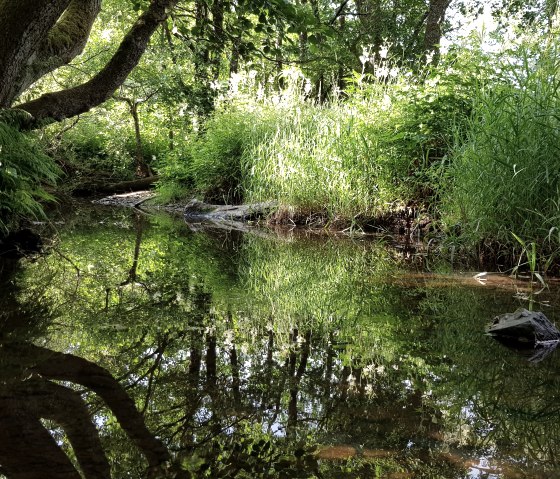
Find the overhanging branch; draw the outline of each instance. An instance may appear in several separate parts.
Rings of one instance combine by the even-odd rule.
[[[46,123],[62,120],[86,112],[107,100],[125,80],[131,71],[138,63],[154,31],[167,17],[169,9],[175,6],[178,0],[152,0],[150,6],[138,19],[124,38],[117,51],[107,65],[89,81],[76,87],[52,93],[48,93],[34,100],[18,105],[18,108],[29,112],[34,119],[27,128],[33,128]]]

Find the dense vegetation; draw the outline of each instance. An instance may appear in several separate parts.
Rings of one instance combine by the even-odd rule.
[[[128,2],[110,0],[90,15],[92,29],[84,53],[31,85],[21,81],[3,101],[0,129],[0,229],[12,229],[21,218],[41,214],[37,200],[49,199],[55,177],[65,175],[65,188],[95,189],[95,184],[157,174],[160,202],[173,202],[196,196],[210,202],[276,201],[280,207],[275,220],[289,219],[324,226],[355,229],[379,225],[379,219],[407,213],[417,222],[431,220],[432,230],[443,250],[509,266],[522,265],[534,272],[551,270],[560,249],[558,135],[558,44],[556,26],[556,1],[493,2],[491,7],[499,28],[491,37],[481,32],[458,38],[452,28],[460,13],[473,16],[485,5],[475,0],[462,2],[410,0],[392,3],[369,0],[333,4],[316,1],[231,2],[219,0]],[[129,38],[136,31],[138,11],[145,20],[156,9],[176,4],[175,8],[153,20],[154,32],[138,66],[109,85],[103,79]],[[75,96],[93,81],[104,88],[103,96],[63,112],[43,106],[59,87]],[[446,35],[455,39],[444,51],[438,45]],[[12,1],[3,0],[0,7],[9,13]]]

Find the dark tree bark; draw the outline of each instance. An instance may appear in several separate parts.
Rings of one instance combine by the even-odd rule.
[[[368,35],[372,42],[372,47],[377,59],[379,59],[379,51],[381,47],[383,39],[382,40],[384,21],[381,0],[356,0],[356,5],[362,30],[364,35]]]
[[[283,89],[285,82],[282,74],[284,66],[284,61],[282,53],[284,32],[283,30],[284,26],[281,20],[278,20],[277,25],[277,32],[275,45],[276,51],[275,59],[277,80],[277,86],[279,90]]]
[[[309,50],[308,35],[307,31],[303,31],[299,33],[299,62],[305,63],[309,55]],[[299,0],[300,5],[306,5],[308,2],[308,0]]]
[[[207,42],[199,42],[193,45],[194,53],[194,60],[195,78],[196,82],[207,85],[209,80],[208,75],[207,66],[209,62],[210,54],[209,48]],[[201,37],[205,37],[207,33],[209,21],[209,15],[208,6],[205,0],[196,0],[195,5],[195,25]]]
[[[40,378],[36,378],[23,382],[18,389],[20,403],[26,403],[30,408],[30,412],[37,417],[52,420],[63,428],[71,444],[75,454],[86,479],[111,479],[110,467],[101,444],[98,432],[91,419],[89,410],[79,393],[68,388]]]
[[[215,333],[208,332],[206,339],[206,383],[207,387],[212,388],[216,388],[217,368],[217,353],[216,349],[217,343]]]
[[[240,33],[239,35],[235,36],[232,41],[231,54],[229,65],[229,75],[231,75],[238,72],[240,59],[241,56],[240,53],[242,42],[242,37]]]
[[[39,44],[38,48],[28,60],[17,79],[13,84],[8,96],[12,100],[16,98],[37,80],[47,74],[68,63],[82,52],[87,42],[93,23],[100,12],[101,0],[72,0],[68,8],[60,19],[49,32],[47,37]]]
[[[127,193],[136,191],[145,190],[158,181],[159,177],[157,176],[152,176],[133,180],[108,184],[104,182],[99,182],[83,183],[72,192],[76,196],[90,196],[98,193],[109,194]]]
[[[424,45],[426,54],[433,54],[433,63],[437,64],[439,57],[439,45],[442,35],[442,31],[441,27],[444,21],[446,11],[452,0],[430,0],[428,12],[426,18],[426,26],[424,40]]]
[[[40,418],[52,420],[64,429],[86,479],[110,479],[110,467],[102,447],[98,432],[90,416],[90,412],[80,394],[65,385],[52,382],[59,381],[82,385],[92,390],[103,399],[123,429],[146,457],[150,467],[149,474],[155,473],[170,460],[170,454],[162,442],[149,432],[133,400],[113,376],[105,369],[91,362],[73,355],[61,353],[27,343],[3,343],[2,348],[2,358],[17,358],[17,369],[12,377],[4,381],[0,388],[0,462],[2,469],[10,478],[39,479],[46,477],[65,479],[77,479],[81,477],[68,457],[41,423]]]
[[[5,0],[0,3],[0,107],[10,107],[13,100],[10,96],[15,82],[30,58],[44,40],[59,18],[70,3],[70,0]]]
[[[226,38],[225,39],[224,24],[224,0],[214,0],[211,7],[213,35],[214,36],[215,44],[212,61],[212,74],[214,80],[218,80],[220,74],[221,54],[223,50]]]
[[[45,477],[46,467],[48,467],[48,477],[54,479],[81,479],[80,475],[76,470],[69,459],[56,443],[54,439],[28,407],[20,402],[9,396],[0,395],[0,461],[2,465],[2,473],[11,479],[40,479]]]
[[[32,128],[49,122],[58,121],[84,113],[107,100],[125,80],[131,71],[136,66],[145,50],[153,32],[167,17],[169,11],[179,0],[152,0],[149,7],[138,19],[124,38],[117,51],[107,65],[91,79],[84,84],[68,89],[52,93],[48,93],[34,100],[18,105],[18,109],[26,111],[29,115],[27,124],[23,127]],[[51,28],[44,28],[36,43],[30,50],[35,50]],[[0,73],[0,84],[4,84],[9,76],[9,72]],[[10,106],[6,98],[1,106]],[[0,19],[0,28],[5,19],[3,15]],[[24,47],[28,46],[26,41],[22,40]],[[6,19],[13,21],[18,16]],[[48,6],[44,6],[43,10],[48,10]],[[20,36],[26,37],[22,32]],[[4,57],[9,56],[4,52]],[[27,3],[34,3],[27,0]],[[7,4],[15,3],[11,1]]]

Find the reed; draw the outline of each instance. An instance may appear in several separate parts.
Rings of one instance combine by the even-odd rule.
[[[558,41],[551,41],[547,45],[523,44],[515,50],[507,52],[506,60],[501,62],[499,75],[491,88],[481,88],[474,91],[473,112],[462,134],[457,137],[449,172],[450,185],[447,189],[441,205],[442,219],[447,228],[461,231],[461,240],[471,250],[477,245],[498,245],[502,252],[516,258],[522,254],[525,244],[533,244],[531,250],[538,259],[533,259],[532,271],[542,271],[552,263],[551,256],[557,256],[560,246],[559,228],[560,224],[560,98],[558,94],[560,86]]]

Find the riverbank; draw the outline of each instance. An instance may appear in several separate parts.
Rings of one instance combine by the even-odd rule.
[[[337,232],[368,233],[387,233],[399,235],[413,235],[419,238],[423,238],[433,226],[433,222],[429,216],[412,208],[401,208],[391,213],[387,213],[378,217],[349,219],[341,217],[331,218],[326,211],[301,211],[294,207],[282,205],[274,201],[234,205],[211,204],[195,199],[191,199],[175,203],[162,203],[157,193],[152,190],[143,190],[134,192],[117,194],[93,200],[93,204],[152,209],[159,209],[170,212],[183,214],[187,220],[202,221],[206,220],[217,221],[225,221],[256,224],[274,227],[299,228]]]
[[[280,205],[276,202],[270,202],[236,205],[220,205],[205,203],[199,200],[193,199],[170,203],[163,203],[161,197],[153,190],[140,191],[114,195],[95,200],[95,204],[110,206],[139,208],[145,211],[160,210],[183,216],[188,223],[221,229],[232,229],[240,231],[249,231],[255,228],[305,232],[310,232],[333,235],[341,234],[362,235],[386,235],[393,244],[404,245],[406,255],[430,254],[450,263],[453,268],[494,271],[516,275],[521,274],[542,282],[545,272],[531,266],[528,262],[524,263],[519,256],[507,250],[501,245],[482,243],[475,248],[469,249],[462,241],[461,231],[457,229],[453,236],[443,231],[440,223],[425,212],[412,208],[401,208],[374,218],[332,219],[325,212],[317,211],[300,212],[297,208]],[[552,277],[558,276],[558,266],[549,264],[546,273]]]

